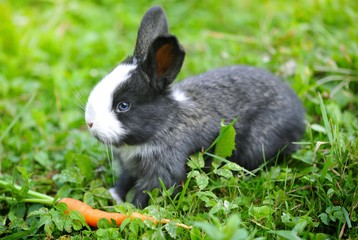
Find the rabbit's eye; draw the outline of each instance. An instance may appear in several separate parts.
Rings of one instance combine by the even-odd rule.
[[[117,106],[117,109],[115,109],[119,112],[125,112],[129,110],[130,108],[130,103],[124,102],[119,102]]]

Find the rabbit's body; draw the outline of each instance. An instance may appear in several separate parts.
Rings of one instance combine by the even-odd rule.
[[[235,127],[237,134],[236,141],[237,145],[236,150],[233,154],[232,160],[244,167],[251,170],[258,167],[262,163],[264,158],[268,160],[276,155],[280,149],[284,152],[291,152],[294,148],[292,141],[299,139],[301,136],[305,126],[303,121],[304,113],[302,106],[295,93],[285,84],[281,80],[265,70],[249,66],[237,66],[225,67],[213,70],[187,79],[174,86],[193,98],[187,101],[200,110],[200,118],[202,122],[196,127],[196,136],[201,136],[196,142],[205,148],[211,144],[218,134],[220,129],[220,121],[224,119],[229,122],[238,117]]]
[[[86,108],[86,121],[92,133],[101,141],[115,146],[115,153],[121,164],[121,173],[112,194],[123,200],[130,189],[135,186],[134,204],[142,207],[147,205],[149,197],[144,191],[160,187],[160,180],[168,187],[179,185],[186,179],[186,162],[189,155],[209,147],[218,135],[222,119],[229,123],[236,118],[236,147],[231,160],[248,169],[257,168],[265,159],[269,160],[282,150],[287,154],[295,148],[292,142],[300,138],[304,130],[304,111],[297,97],[291,89],[276,77],[264,70],[247,66],[235,66],[216,69],[197,76],[191,77],[175,84],[171,84],[180,70],[184,57],[184,52],[174,36],[168,34],[165,14],[161,8],[155,7],[147,12],[142,21],[134,55],[126,60],[100,82],[91,93]],[[103,100],[98,103],[99,95]]]

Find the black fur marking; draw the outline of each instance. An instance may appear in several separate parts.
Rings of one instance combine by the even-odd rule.
[[[177,104],[170,96],[170,91],[163,92],[160,96],[146,81],[143,81],[144,76],[138,71],[133,71],[131,77],[118,88],[114,91],[112,107],[114,112],[119,102],[127,102],[131,104],[131,108],[127,112],[121,113],[122,112],[116,113],[117,119],[125,126],[128,131],[127,135],[123,139],[123,143],[131,145],[140,144],[144,143],[150,139],[165,124],[168,119],[168,115],[172,110],[177,108]]]

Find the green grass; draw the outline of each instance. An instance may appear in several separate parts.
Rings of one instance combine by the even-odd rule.
[[[152,204],[141,212],[158,217],[164,217],[193,226],[192,230],[179,229],[173,225],[155,226],[147,222],[127,221],[119,228],[103,222],[98,230],[87,228],[74,216],[63,216],[60,207],[24,203],[29,189],[59,198],[67,196],[82,199],[94,207],[107,209],[112,203],[106,189],[111,186],[115,177],[106,149],[90,136],[84,124],[82,108],[92,87],[121,60],[132,53],[140,20],[145,11],[158,2],[105,0],[99,1],[68,1],[64,0],[12,1],[0,1],[0,180],[25,186],[20,190],[0,188],[0,239],[44,238],[105,239],[251,239],[358,239],[358,110],[358,2],[353,0],[293,1],[237,1],[233,0],[215,1],[165,1],[161,3],[167,11],[171,30],[180,39],[186,50],[186,59],[178,80],[220,66],[236,64],[248,64],[268,69],[285,78],[297,92],[307,111],[307,129],[299,150],[286,161],[269,168],[263,166],[254,176],[246,174],[235,165],[214,163],[213,171],[207,174],[200,169],[203,163],[202,156],[193,157],[189,164],[191,169],[182,193],[173,199],[169,197],[172,189],[166,190],[163,197],[154,189]],[[136,210],[129,204],[115,206],[114,210],[123,212]]]

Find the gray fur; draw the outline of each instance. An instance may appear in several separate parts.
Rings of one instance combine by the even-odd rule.
[[[255,169],[266,160],[273,158],[280,150],[284,149],[284,154],[292,152],[295,148],[292,142],[300,139],[305,129],[304,120],[304,110],[295,93],[279,79],[267,71],[248,66],[234,66],[215,69],[197,76],[193,76],[175,84],[171,84],[180,68],[184,57],[184,52],[174,36],[163,33],[158,35],[163,26],[167,26],[165,15],[161,8],[157,7],[148,11],[144,17],[140,28],[135,52],[138,58],[138,69],[134,70],[129,80],[115,90],[113,107],[123,98],[128,102],[132,102],[132,108],[128,112],[118,114],[117,118],[125,127],[127,131],[126,135],[121,142],[113,143],[117,147],[115,152],[120,161],[121,171],[118,181],[115,186],[119,196],[123,199],[131,188],[135,188],[134,204],[139,207],[145,207],[148,203],[149,197],[144,191],[160,187],[159,178],[167,187],[180,186],[186,177],[186,163],[188,156],[204,148],[208,148],[218,135],[220,130],[220,121],[224,119],[229,122],[238,117],[235,127],[237,132],[236,147],[231,160],[248,169]],[[169,45],[172,50],[168,56],[175,55],[173,59],[168,59],[174,64],[166,69],[165,74],[152,73],[156,68],[151,66],[158,64],[151,56],[156,54],[156,49]],[[174,96],[174,91],[184,94],[186,98],[177,100]],[[153,34],[149,30],[148,26],[154,27]],[[156,44],[157,39],[166,36]],[[145,37],[141,32],[149,33]]]

